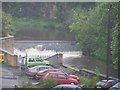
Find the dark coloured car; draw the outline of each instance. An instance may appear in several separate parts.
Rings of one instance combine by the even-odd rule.
[[[33,67],[27,68],[25,73],[27,74],[25,75],[31,76],[35,76],[37,72],[47,69],[51,69],[55,67],[43,65],[37,65],[39,66],[35,66]]]
[[[97,81],[95,88],[98,89],[105,89],[103,90],[108,89],[114,85],[119,81],[117,80],[102,80],[98,82]]]
[[[109,90],[120,90],[120,82],[117,83],[108,89]]]
[[[55,86],[52,90],[82,90],[82,88],[76,85],[66,84],[63,84]]]

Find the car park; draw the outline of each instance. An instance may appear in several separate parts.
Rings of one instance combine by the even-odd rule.
[[[54,81],[57,82],[58,84],[75,84],[75,85],[78,85],[79,84],[79,78],[77,76],[73,75],[72,76],[62,72],[50,72],[45,77],[50,77],[53,78]],[[75,76],[74,78],[73,76]],[[77,77],[77,78],[76,78]],[[76,79],[75,79],[76,78]]]
[[[36,65],[38,66],[28,67],[25,72],[27,74],[25,75],[31,76],[35,76],[37,72],[47,69],[53,68],[55,67],[43,65]]]
[[[120,81],[114,85],[107,90],[120,90]]]
[[[63,84],[55,86],[52,90],[82,90],[82,88],[76,85],[66,84]]]
[[[113,86],[114,85],[119,81],[117,80],[102,80],[98,82],[97,81],[95,88],[98,89],[106,89],[106,90]]]

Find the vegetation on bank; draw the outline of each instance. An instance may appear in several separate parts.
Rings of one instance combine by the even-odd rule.
[[[20,31],[25,30],[23,31],[28,30],[41,31],[44,32],[42,31],[46,32],[45,31],[51,32],[49,31],[64,31],[65,30],[64,26],[65,25],[55,20],[51,19],[39,18],[35,19],[21,18],[13,18],[14,24],[13,24],[18,31]]]
[[[106,61],[107,56],[107,52],[108,46],[107,47],[108,39],[108,28],[111,34],[111,39],[112,43],[110,43],[111,51],[112,58],[108,61],[111,63],[112,61],[117,68],[118,66],[118,61],[120,61],[117,57],[118,57],[118,53],[117,49],[118,41],[117,36],[118,38],[117,32],[118,28],[117,30],[118,23],[117,19],[118,13],[118,3],[96,3],[95,7],[91,9],[91,8],[88,10],[84,9],[76,10],[73,9],[73,16],[70,26],[69,24],[70,31],[75,33],[76,37],[76,39],[78,42],[80,47],[84,54],[91,57],[91,56],[99,59],[100,60]],[[109,7],[112,6],[111,8]],[[110,19],[109,17],[110,15]],[[109,23],[109,27],[108,25]]]
[[[0,12],[0,13],[2,16],[2,36],[13,35],[15,35],[16,30],[13,24],[12,18],[13,19],[11,15],[12,14],[8,14],[4,12]]]

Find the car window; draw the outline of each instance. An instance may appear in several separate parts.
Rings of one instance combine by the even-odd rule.
[[[35,61],[34,58],[29,58],[28,62],[34,62]]]
[[[104,86],[105,84],[105,82],[101,81],[96,84],[98,86]]]
[[[41,67],[37,69],[40,71],[45,70],[47,68],[45,67]]]
[[[63,78],[63,79],[67,78],[66,75],[62,74],[60,74],[59,73],[58,78]]]
[[[35,58],[36,61],[43,61],[39,58]]]
[[[57,78],[58,76],[54,74],[50,74],[49,76],[53,78]]]
[[[60,70],[49,70],[49,72],[58,72]]]

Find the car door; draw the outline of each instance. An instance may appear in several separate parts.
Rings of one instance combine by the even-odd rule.
[[[43,61],[39,58],[35,58],[36,62],[36,65],[42,65],[43,63]]]
[[[58,74],[58,83],[61,84],[69,84],[69,82],[68,77],[64,74]]]
[[[56,74],[51,74],[47,75],[50,76],[57,84],[58,82],[58,75]]]

